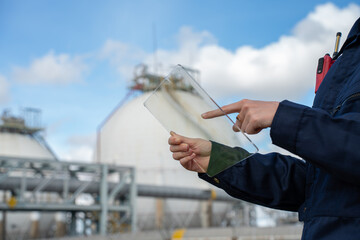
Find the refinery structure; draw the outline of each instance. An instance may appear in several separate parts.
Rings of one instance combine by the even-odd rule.
[[[40,119],[41,111],[37,109],[27,108],[19,115],[13,115],[8,109],[2,113],[0,125],[0,239],[49,239],[53,238],[76,239],[80,236],[85,236],[89,239],[106,239],[112,236],[117,239],[232,239],[300,239],[301,226],[296,224],[296,215],[263,210],[263,214],[271,216],[274,223],[272,227],[258,228],[258,211],[254,205],[232,198],[220,189],[216,189],[198,178],[195,173],[184,170],[177,162],[173,161],[167,143],[168,133],[142,104],[165,77],[160,74],[150,73],[146,65],[139,65],[136,69],[128,94],[108,116],[104,116],[104,120],[97,129],[97,141],[94,147],[94,163],[63,162],[56,156],[43,137]],[[168,117],[180,120],[190,133],[205,126],[195,126],[172,102],[164,101],[161,107],[164,114],[171,113]],[[177,96],[189,100],[189,108],[203,104],[201,99],[192,93],[192,89],[183,84],[181,79],[177,79],[175,88]],[[238,143],[230,137],[232,130],[224,123],[219,137],[234,145]],[[198,81],[200,74],[197,70],[187,69]],[[206,134],[219,134],[210,132]]]

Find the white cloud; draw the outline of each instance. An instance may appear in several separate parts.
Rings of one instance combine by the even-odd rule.
[[[93,157],[94,147],[84,146],[76,146],[78,147],[73,147],[68,151],[62,155],[61,154],[61,159],[68,161],[85,162],[92,162]]]
[[[328,39],[333,40],[334,35],[334,31],[341,31],[345,36],[355,20],[358,18],[360,11],[359,5],[351,4],[347,7],[342,10],[331,3],[326,4],[317,6],[313,12],[312,12],[294,28],[293,33],[296,37],[300,38],[306,41],[328,41]]]
[[[284,98],[293,99],[301,97],[314,87],[315,81],[315,72],[318,58],[328,52],[332,54],[335,41],[335,34],[339,31],[343,33],[345,38],[352,25],[360,14],[360,9],[358,5],[352,4],[345,8],[341,9],[330,3],[318,6],[318,7],[295,26],[291,35],[281,36],[277,41],[259,49],[251,46],[241,46],[235,51],[231,51],[214,43],[213,37],[208,32],[196,33],[189,28],[182,28],[178,36],[180,47],[174,51],[158,50],[156,54],[159,62],[173,65],[178,63],[196,68],[202,72],[201,81],[204,87],[213,95],[217,97],[234,96],[241,98],[245,96],[255,98],[280,100]],[[153,55],[145,57],[145,63],[152,65]]]
[[[201,51],[208,46],[217,46],[215,37],[207,31],[195,32],[191,27],[183,26],[179,31],[176,37],[177,43],[178,45],[176,49],[172,50],[167,50],[159,49],[153,54],[149,54],[143,61],[150,67],[150,71],[154,69],[154,55],[155,54],[158,63],[161,67],[157,66],[157,71],[160,73],[167,74],[170,69],[167,69],[168,65],[172,65],[181,64],[185,66],[196,66],[200,59],[202,55]],[[166,66],[162,66],[163,63]]]
[[[294,27],[291,34],[280,36],[278,40],[260,48],[249,46],[240,46],[234,51],[229,50],[217,44],[215,37],[206,31],[196,32],[191,27],[182,27],[176,37],[178,47],[172,50],[158,49],[155,53],[147,54],[139,48],[114,40],[108,40],[101,49],[99,56],[104,59],[109,59],[110,63],[127,79],[131,79],[135,65],[142,62],[150,66],[150,71],[154,69],[154,58],[160,64],[156,68],[157,73],[167,74],[169,70],[168,66],[179,64],[201,70],[201,84],[213,96],[217,98],[254,98],[266,100],[280,100],[285,99],[296,100],[302,97],[315,87],[315,75],[318,58],[327,53],[332,54],[335,42],[335,36],[338,31],[343,33],[342,43],[352,25],[360,14],[360,5],[351,4],[344,8],[339,8],[331,3],[318,6]]]
[[[163,58],[165,57],[170,58],[170,61],[179,60],[185,61],[189,64],[194,64],[197,60],[197,56],[202,47],[209,45],[215,45],[217,42],[215,37],[210,33],[208,31],[194,32],[191,27],[183,26],[185,27],[180,28],[179,32],[176,38],[179,46],[178,55],[178,59],[172,59],[172,55],[168,55],[164,52],[159,51],[160,57]]]
[[[98,55],[100,59],[105,59],[109,60],[110,64],[115,67],[120,74],[127,79],[129,79],[132,77],[134,66],[142,62],[146,54],[141,48],[134,46],[118,41],[112,39],[108,39],[103,46],[100,51]]]
[[[66,84],[74,82],[78,82],[82,80],[82,74],[86,71],[87,67],[82,58],[78,56],[71,56],[68,54],[63,54],[55,55],[53,51],[50,51],[49,53],[42,57],[33,60],[28,67],[19,67],[17,66],[13,68],[13,79],[18,82],[22,83],[37,84]]]
[[[0,76],[0,104],[5,103],[9,100],[10,97],[9,92],[9,84],[5,76],[1,75]]]
[[[155,59],[159,59],[160,59],[162,63],[173,63],[194,62],[196,56],[201,47],[209,44],[216,43],[215,39],[208,31],[195,32],[189,27],[183,27],[179,30],[179,34],[175,37],[178,45],[178,49],[172,51],[159,49],[156,53],[155,58],[153,54],[149,54],[140,48],[135,46],[111,39],[108,39],[100,50],[98,55],[100,59],[105,59],[109,60],[110,64],[115,67],[118,72],[127,80],[133,78],[134,66],[144,62],[148,64],[151,69],[153,69]],[[156,69],[159,71],[165,71],[160,67]]]
[[[91,162],[93,161],[93,157],[95,146],[95,134],[90,134],[92,135],[75,135],[68,138],[66,142],[66,147],[62,148],[62,152],[59,153],[59,155],[60,159],[68,161],[74,161]]]

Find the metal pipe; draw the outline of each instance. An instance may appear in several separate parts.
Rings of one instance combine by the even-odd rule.
[[[133,233],[136,232],[137,222],[137,218],[136,211],[137,213],[136,204],[136,197],[138,193],[138,189],[136,183],[136,172],[135,168],[133,168],[131,178],[132,176],[131,182],[130,197],[130,201],[131,213],[130,211],[131,217],[131,230]]]
[[[107,209],[108,202],[108,184],[107,180],[108,170],[108,166],[106,165],[102,165],[101,181],[100,198],[101,211],[100,224],[100,235],[105,236],[106,236],[107,222],[108,207]]]
[[[215,201],[234,202],[239,200],[231,197],[221,190],[215,190],[216,196],[214,200],[211,189],[202,189],[178,187],[138,184],[136,185],[137,191],[137,196],[140,197],[172,198],[184,199],[205,200],[212,199]],[[16,190],[21,188],[21,177],[9,177],[4,181],[0,183],[0,190]],[[64,187],[64,179],[53,179],[49,184],[42,189],[45,192],[56,192],[63,195]],[[32,191],[44,180],[40,178],[28,178],[26,180],[26,191]],[[89,181],[82,181],[75,179],[71,179],[68,184],[69,184],[68,189],[70,193],[74,193],[79,187],[88,182]],[[85,189],[84,193],[99,193],[100,184],[96,180]],[[126,184],[123,188],[116,196],[121,196],[128,192],[130,188],[130,184]],[[119,184],[112,182],[108,182],[108,194]]]

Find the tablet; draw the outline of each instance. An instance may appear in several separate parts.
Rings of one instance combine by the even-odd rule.
[[[258,151],[257,146],[252,142],[248,136],[239,129],[241,132],[234,132],[232,128],[235,124],[231,118],[226,114],[223,116],[211,119],[203,119],[201,116],[202,113],[217,109],[224,110],[218,105],[182,65],[177,65],[161,82],[157,88],[153,92],[145,101],[144,105],[168,132],[173,131],[183,136],[194,138],[201,138],[213,141],[232,147],[239,147],[247,152],[241,160],[245,159]],[[212,172],[212,176],[220,172]]]

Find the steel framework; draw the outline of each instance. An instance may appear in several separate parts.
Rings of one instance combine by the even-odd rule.
[[[11,195],[9,199],[0,203],[0,210],[7,211],[43,211],[86,212],[98,212],[99,217],[99,233],[106,236],[108,214],[111,212],[120,212],[122,217],[123,222],[127,221],[131,226],[131,231],[136,231],[136,203],[135,199],[137,195],[136,176],[135,169],[131,167],[112,166],[103,164],[97,164],[51,161],[35,159],[29,159],[0,156],[0,189],[6,191],[10,191]],[[91,194],[93,201],[79,201],[84,194]],[[58,196],[54,199],[46,199],[39,197],[50,193],[54,193]]]
[[[145,197],[186,199],[207,200],[231,202],[240,201],[231,197],[221,190],[216,190],[204,189],[136,184],[136,173],[134,167],[127,167],[102,164],[96,164],[76,162],[53,161],[42,159],[20,158],[0,156],[0,191],[7,196],[7,200],[0,203],[0,210],[5,211],[39,211],[62,212],[96,212],[99,217],[98,226],[99,233],[103,236],[107,234],[108,225],[107,221],[110,213],[118,212],[121,217],[119,224],[125,223],[131,226],[130,231],[135,232],[137,227],[136,200],[136,196]],[[84,201],[82,199],[87,193],[93,201]],[[53,198],[43,197],[52,193]]]

